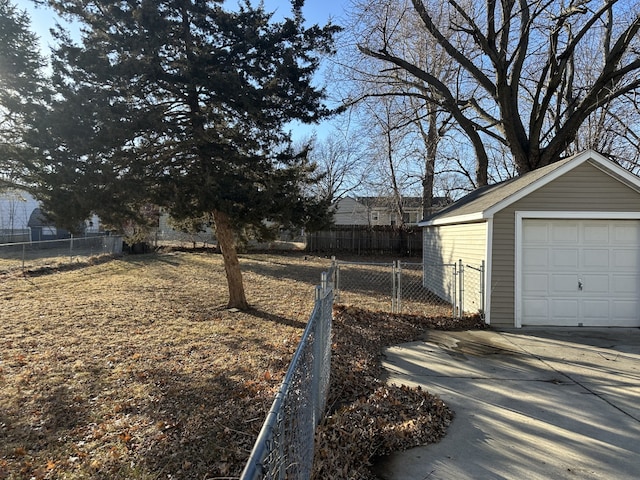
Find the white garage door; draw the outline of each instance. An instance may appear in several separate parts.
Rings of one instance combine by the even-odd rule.
[[[635,220],[616,220],[524,219],[522,227],[521,308],[523,325],[596,326],[640,326],[640,257],[638,249],[640,245],[640,222]]]

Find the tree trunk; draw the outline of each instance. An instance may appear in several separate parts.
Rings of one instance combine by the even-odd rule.
[[[226,213],[216,210],[212,212],[216,230],[216,237],[223,256],[224,263],[229,293],[229,297],[228,308],[236,308],[242,310],[247,310],[249,306],[245,295],[242,276],[237,254],[235,234],[229,218]]]
[[[435,172],[435,166],[439,142],[439,133],[437,123],[437,114],[434,106],[427,104],[426,107],[428,110],[427,119],[428,117],[428,130],[425,132],[420,122],[420,129],[426,149],[425,164],[425,174],[422,180],[422,193],[423,219],[430,215],[433,205],[433,192]]]

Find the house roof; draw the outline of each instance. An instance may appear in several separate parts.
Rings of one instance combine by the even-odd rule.
[[[581,153],[500,183],[479,188],[445,208],[432,215],[427,217],[417,225],[422,226],[427,226],[480,221],[492,218],[494,214],[582,164],[588,162],[632,188],[640,191],[640,178],[634,175],[595,151],[588,150]]]
[[[41,208],[35,208],[32,212],[29,218],[28,225],[30,227],[51,226],[52,224],[51,220],[49,220]]]
[[[386,208],[390,205],[393,205],[394,201],[392,197],[384,196],[374,197],[370,196],[368,197],[355,197],[354,200],[370,208]],[[403,206],[414,208],[422,208],[422,197],[416,197],[404,196],[402,198]],[[434,207],[440,207],[449,204],[452,200],[448,197],[434,197],[432,202]]]

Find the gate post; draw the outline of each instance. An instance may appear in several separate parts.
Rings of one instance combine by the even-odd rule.
[[[402,276],[401,261],[397,260],[394,264],[395,274],[395,296],[394,294],[395,302],[395,309],[394,313],[402,313]]]
[[[486,318],[485,305],[485,291],[486,287],[485,282],[485,260],[482,260],[481,264],[480,281],[481,289],[480,293],[481,299],[481,303],[482,315],[483,319]]]
[[[463,263],[461,258],[458,262],[459,282],[459,299],[458,318],[462,318],[464,309],[464,268]]]
[[[397,292],[398,288],[397,281],[397,261],[394,260],[392,263],[392,267],[391,271],[392,279],[391,304],[392,302],[391,309],[391,313],[397,313]]]
[[[334,300],[337,302],[341,301],[340,300],[340,266],[339,261],[335,260],[335,256],[332,260],[332,264],[334,262],[335,267],[335,271],[334,276],[335,274],[334,295]]]

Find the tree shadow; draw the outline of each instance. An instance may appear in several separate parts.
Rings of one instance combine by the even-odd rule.
[[[306,323],[288,318],[278,315],[272,314],[256,308],[252,308],[244,312],[245,313],[259,319],[268,321],[283,325],[301,329],[303,329],[306,327]]]

